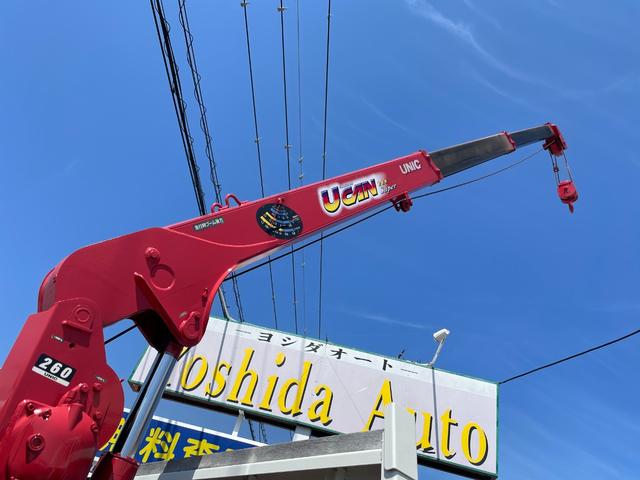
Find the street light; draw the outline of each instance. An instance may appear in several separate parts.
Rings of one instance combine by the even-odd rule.
[[[444,343],[450,333],[448,329],[443,328],[434,333],[433,337],[436,342],[438,342],[438,346],[432,360],[425,365],[433,367],[440,353]]]

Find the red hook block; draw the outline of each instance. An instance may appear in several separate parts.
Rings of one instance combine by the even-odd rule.
[[[563,203],[567,204],[571,213],[575,212],[574,211],[573,203],[577,201],[578,197],[578,193],[574,183],[572,180],[565,180],[560,182],[559,183],[557,189],[560,199]]]

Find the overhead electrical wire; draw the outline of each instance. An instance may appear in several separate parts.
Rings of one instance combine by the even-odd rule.
[[[179,20],[183,30],[188,64],[190,68],[194,89],[194,96],[198,105],[200,113],[200,126],[204,136],[205,142],[205,151],[210,167],[210,178],[214,188],[216,202],[222,203],[222,194],[221,185],[218,177],[216,164],[213,151],[212,141],[207,118],[207,110],[204,101],[201,89],[201,76],[199,73],[193,45],[193,36],[191,32],[189,22],[186,5],[186,0],[179,0]]]
[[[200,112],[200,125],[205,138],[205,151],[209,162],[210,170],[210,178],[214,188],[216,202],[221,203],[222,199],[222,195],[221,186],[217,172],[206,114],[207,110],[205,106],[200,86],[201,77],[198,71],[193,42],[193,36],[190,30],[188,16],[186,6],[186,0],[179,0],[179,20],[183,30],[187,60],[191,73],[194,89],[194,95],[198,104]],[[234,297],[240,322],[245,322],[239,285],[236,278],[232,279]],[[224,289],[219,288],[220,299],[226,317],[228,311],[224,294]],[[263,441],[267,444],[267,436],[261,421],[260,423],[260,431]],[[255,433],[250,419],[248,422],[252,439],[255,440]]]
[[[200,215],[206,215],[206,209],[203,191],[199,176],[199,169],[193,148],[193,139],[191,135],[186,110],[186,104],[183,99],[182,90],[178,69],[170,39],[170,27],[166,19],[162,0],[150,0],[154,21],[172,97],[173,102],[180,129],[180,133],[188,164],[192,182]]]
[[[605,348],[634,336],[640,333],[640,328],[625,335],[575,354],[573,354],[555,361],[532,369],[498,382],[501,385],[527,376],[540,371],[560,364],[569,361],[597,350]]]
[[[298,126],[298,160],[299,172],[298,174],[299,186],[304,185],[303,150],[302,106],[301,56],[300,52],[300,1],[296,0],[296,26],[297,48],[297,86]],[[304,249],[301,253],[301,260],[300,265],[301,269],[302,301],[302,313],[303,333],[306,337],[307,332],[306,311],[306,277],[305,273],[306,263]]]
[[[137,328],[137,324],[134,324],[116,334],[104,341],[104,345],[106,345],[126,334],[131,331]]]
[[[251,420],[248,420],[248,422],[250,433],[251,438],[255,441],[256,439],[256,433],[255,433],[253,424]]]
[[[247,7],[250,3],[246,1],[242,1],[240,5],[243,9],[246,42],[248,62],[250,81],[254,127],[256,149],[257,155],[259,175],[261,193],[261,197],[265,197],[264,183],[261,152],[256,102],[255,88],[251,50],[250,35]],[[269,264],[269,274],[273,312],[275,328],[278,329],[278,320],[275,291],[272,268]]]
[[[179,8],[179,20],[183,30],[187,60],[190,69],[194,90],[194,96],[198,105],[200,114],[200,126],[204,136],[205,142],[205,153],[208,159],[210,174],[210,179],[214,189],[215,202],[222,203],[222,189],[217,170],[213,149],[211,136],[208,124],[207,111],[201,89],[201,76],[198,70],[194,47],[193,46],[193,37],[190,28],[186,4],[186,0],[179,0],[178,4]],[[228,310],[224,288],[221,286],[219,290],[219,298],[222,305],[223,312],[227,315]],[[238,306],[239,317],[242,322],[244,318],[242,306],[238,303],[239,297],[236,297],[236,303]],[[237,280],[233,283],[234,293],[239,290],[239,286]]]
[[[280,0],[280,6],[277,8],[280,14],[282,66],[283,90],[284,112],[285,136],[285,143],[284,147],[286,152],[287,170],[288,190],[292,189],[291,174],[291,163],[290,154],[291,146],[289,142],[289,128],[288,105],[287,85],[286,62],[285,39],[284,16],[286,9],[283,0]],[[292,251],[291,256],[292,286],[295,333],[298,333],[298,322],[297,299],[296,285],[295,264],[295,257]]]
[[[326,178],[327,139],[328,98],[329,76],[330,43],[331,23],[331,0],[328,0],[327,26],[326,43],[325,77],[324,100],[323,136],[322,165],[322,180]],[[319,289],[318,312],[318,338],[321,338],[322,312],[323,282],[323,240],[324,236],[321,232],[319,240],[320,244],[319,261]]]
[[[278,11],[280,15],[281,47],[282,61],[283,95],[284,103],[285,138],[285,143],[284,147],[286,152],[287,168],[288,189],[291,189],[291,171],[290,152],[291,146],[289,143],[289,132],[288,109],[287,82],[286,69],[285,37],[284,22],[284,12],[286,11],[283,0],[280,0],[280,4]]]
[[[222,203],[222,192],[215,161],[213,153],[212,143],[206,114],[207,110],[205,106],[203,97],[200,85],[201,77],[198,71],[193,42],[193,36],[190,29],[186,5],[186,0],[178,0],[179,12],[179,20],[183,30],[187,60],[191,73],[194,90],[194,96],[198,104],[200,113],[200,124],[205,140],[205,151],[209,162],[210,172],[210,178],[214,188],[216,202]],[[239,285],[236,278],[232,278],[233,292],[240,322],[245,322]],[[224,292],[221,287],[219,290],[220,299],[225,316],[229,315]],[[249,420],[250,433],[253,440],[255,440],[255,434],[251,420]],[[261,422],[260,425],[264,441],[267,442],[266,433]],[[201,211],[201,215],[207,213]],[[204,194],[202,201],[204,204]]]
[[[193,138],[191,134],[186,111],[186,102],[184,101],[178,68],[170,38],[170,26],[166,18],[162,0],[150,0],[154,21],[168,81],[185,151],[200,215],[206,215],[206,201],[199,174],[199,170],[193,146]],[[188,19],[184,2],[180,2],[180,19],[184,32],[188,62],[191,70],[194,83],[194,92],[201,109],[201,126],[206,127],[206,135],[209,131],[206,116],[202,112],[206,113],[200,89],[200,76],[197,70],[193,48],[193,38],[188,27]],[[211,177],[218,196],[220,187],[213,159],[210,138],[210,134],[206,142],[212,170]],[[233,286],[240,321],[244,321],[244,317],[237,280],[233,278]],[[219,297],[224,313],[228,312],[224,290],[220,290]]]

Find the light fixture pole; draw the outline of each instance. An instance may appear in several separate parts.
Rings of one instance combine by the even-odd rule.
[[[441,351],[445,341],[450,333],[449,329],[444,329],[439,330],[433,334],[433,337],[436,342],[438,342],[438,346],[433,357],[431,361],[426,364],[427,366],[432,367],[435,363]]]

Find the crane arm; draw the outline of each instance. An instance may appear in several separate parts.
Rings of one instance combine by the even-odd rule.
[[[410,192],[437,183],[444,177],[513,151],[519,146],[542,140],[553,155],[560,155],[566,146],[556,126],[548,124],[510,134],[503,133],[433,152],[422,151],[256,201],[240,202],[229,194],[224,205],[214,204],[210,214],[163,228],[151,228],[81,248],[60,262],[45,278],[38,294],[38,311],[28,318],[0,372],[0,477],[27,480],[85,479],[97,447],[105,444],[117,427],[123,407],[123,392],[117,374],[106,364],[103,328],[126,318],[132,318],[148,342],[170,360],[156,368],[168,370],[183,347],[195,346],[204,334],[215,292],[229,273],[278,249],[391,201],[398,210],[407,211],[411,206]],[[93,478],[130,479],[137,468],[125,439],[115,453],[101,463]],[[160,378],[151,397],[134,408],[130,444],[136,447],[136,417],[148,422],[164,385]]]

